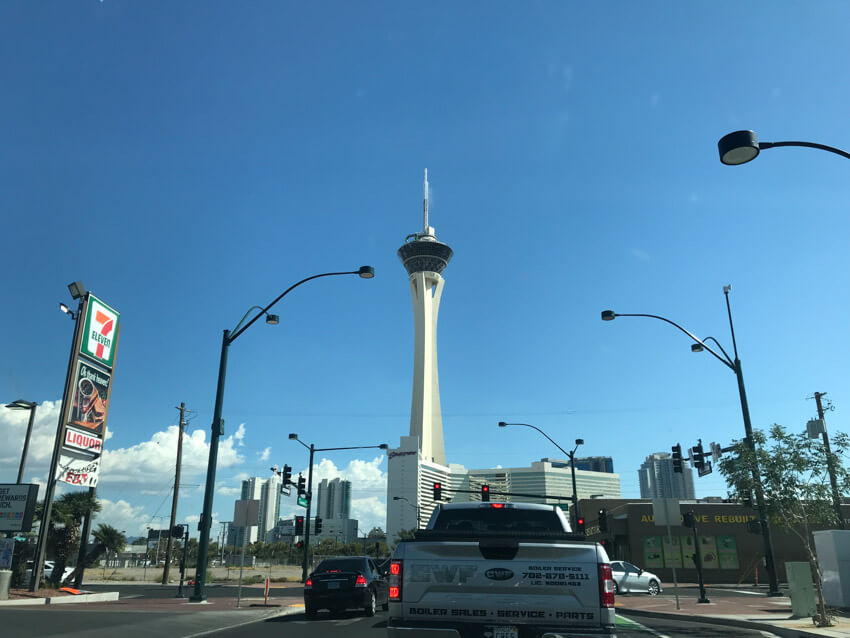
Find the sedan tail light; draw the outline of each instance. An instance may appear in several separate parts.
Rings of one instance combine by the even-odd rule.
[[[355,587],[366,587],[368,583],[366,579],[363,574],[358,574],[356,578],[355,585]]]
[[[312,589],[313,584],[312,579],[308,578],[305,582],[304,584],[304,588],[307,589]]]
[[[606,563],[598,564],[599,591],[600,607],[605,608],[610,608],[614,607],[615,599],[614,593],[615,585],[610,564]]]
[[[403,560],[392,560],[390,564],[389,575],[389,601],[400,601],[402,594],[403,570]]]

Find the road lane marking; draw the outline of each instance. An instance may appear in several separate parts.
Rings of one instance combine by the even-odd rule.
[[[617,615],[615,618],[616,624],[626,629],[635,629],[652,634],[658,638],[670,638],[670,636],[663,634],[652,628],[646,626],[622,615]]]

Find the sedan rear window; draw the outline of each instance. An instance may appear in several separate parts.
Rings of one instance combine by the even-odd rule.
[[[323,560],[314,571],[317,573],[322,572],[326,572],[334,570],[345,572],[358,572],[367,573],[367,568],[366,561],[361,558],[334,558]]]

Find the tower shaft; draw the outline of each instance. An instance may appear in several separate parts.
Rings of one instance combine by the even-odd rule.
[[[438,376],[437,355],[437,321],[444,280],[439,273],[427,271],[418,271],[410,274],[410,285],[415,323],[414,369],[410,427],[410,435],[418,437],[420,444],[420,453],[422,458],[444,465],[446,461],[443,438]]]

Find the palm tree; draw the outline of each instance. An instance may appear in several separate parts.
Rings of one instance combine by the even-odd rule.
[[[55,555],[55,566],[50,580],[55,584],[60,584],[68,560],[80,544],[80,528],[82,521],[87,515],[97,513],[102,509],[98,501],[87,492],[70,492],[64,494],[54,502],[51,514],[52,544]]]
[[[107,559],[111,552],[116,555],[123,551],[126,545],[127,540],[124,533],[109,525],[101,523],[94,532],[93,536],[107,554]]]

